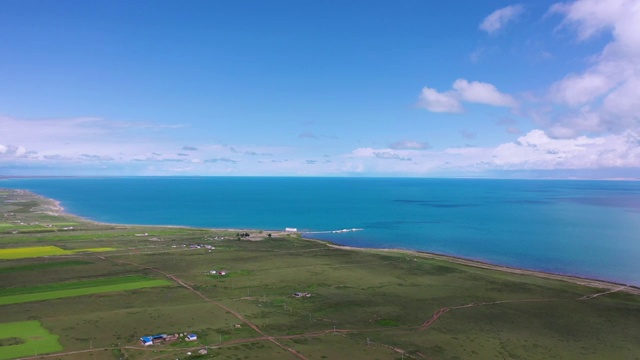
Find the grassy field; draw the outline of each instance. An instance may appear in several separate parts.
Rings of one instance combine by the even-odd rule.
[[[252,240],[240,240],[235,231],[123,226],[90,223],[50,211],[40,212],[48,202],[31,194],[8,191],[0,194],[0,210],[13,221],[27,222],[75,222],[73,231],[30,234],[0,233],[0,247],[114,248],[118,251],[73,254],[74,258],[42,257],[0,260],[0,300],[54,294],[57,298],[0,305],[4,322],[37,321],[58,337],[63,349],[57,349],[56,359],[338,359],[497,359],[640,359],[640,296],[632,294],[639,289],[614,286],[599,288],[556,279],[491,270],[416,253],[343,249],[291,235],[274,234],[270,239],[263,233],[250,231]],[[137,341],[143,334],[196,332],[199,341],[143,347]],[[110,287],[120,288],[112,292],[60,298],[56,294]],[[21,335],[11,331],[0,336],[0,351],[19,340]],[[121,286],[156,281],[175,284],[125,291]],[[210,275],[209,270],[229,270],[226,276]],[[308,292],[310,297],[293,297],[294,292]],[[208,355],[186,355],[207,348]]]
[[[25,321],[6,323],[0,323],[0,360],[14,359],[19,357],[32,356],[39,354],[44,354],[61,351],[63,348],[58,341],[58,336],[52,334],[42,327],[39,321],[31,320],[33,321]]]
[[[10,267],[0,268],[0,274],[12,273],[24,271],[34,271],[50,269],[58,268],[60,267],[75,266],[91,264],[91,262],[85,261],[77,261],[71,260],[69,261],[63,261],[51,262],[36,264],[30,264]]]
[[[139,289],[151,287],[171,285],[169,281],[162,279],[152,279],[140,276],[127,276],[121,277],[111,278],[49,284],[37,286],[23,287],[0,289],[0,305],[4,305],[36,301],[47,300],[78,296],[120,291]]]
[[[75,254],[83,252],[97,252],[112,251],[117,249],[104,247],[98,248],[89,248],[69,250],[65,250],[55,246],[34,246],[30,247],[6,248],[0,250],[0,260],[6,260],[50,256],[54,256]]]

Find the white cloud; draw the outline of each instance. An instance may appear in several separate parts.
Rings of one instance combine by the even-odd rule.
[[[501,107],[516,107],[519,103],[510,95],[501,93],[493,84],[475,81],[470,82],[465,79],[458,79],[452,84],[453,90],[441,93],[432,88],[424,87],[419,97],[418,106],[433,112],[463,112],[461,101],[469,102]]]
[[[495,86],[491,84],[475,81],[469,82],[464,79],[458,79],[453,83],[453,88],[460,96],[462,100],[469,102],[485,104],[495,106],[514,107],[518,104],[513,97],[499,92]]]
[[[482,157],[493,167],[499,169],[544,169],[548,170],[563,169],[590,169],[620,167],[640,167],[640,144],[638,134],[633,132],[627,132],[623,134],[598,137],[590,137],[582,136],[571,139],[559,139],[551,137],[541,130],[534,130],[521,137],[515,142],[502,144],[492,149],[486,149]]]
[[[612,78],[607,76],[603,73],[595,72],[590,72],[579,75],[573,74],[567,75],[564,79],[552,85],[551,90],[551,96],[557,102],[566,104],[570,106],[578,106],[591,101],[597,97],[603,95],[613,87],[617,81]]]
[[[633,76],[628,79],[615,90],[605,97],[603,102],[602,109],[604,113],[621,117],[626,117],[631,114],[640,114],[640,76]]]
[[[359,148],[352,151],[351,155],[361,158],[374,158],[386,160],[393,160],[410,161],[411,159],[408,155],[412,153],[416,153],[420,151],[403,150],[385,149]]]
[[[442,151],[424,151],[359,148],[346,155],[350,160],[351,165],[360,164],[359,169],[363,172],[427,174],[440,171],[459,171],[468,172],[494,170],[588,170],[603,168],[633,168],[640,167],[640,133],[629,131],[622,134],[593,137],[581,136],[571,139],[560,139],[552,137],[542,130],[537,129],[519,137],[516,141],[504,143],[494,147],[463,147],[449,148]],[[411,161],[388,162],[379,159],[411,159]]]
[[[415,150],[428,149],[432,146],[427,142],[422,142],[410,140],[400,140],[402,141],[397,141],[389,145],[390,148],[396,150],[400,150],[413,149]]]
[[[486,49],[484,48],[478,48],[472,52],[469,56],[469,58],[472,63],[476,63],[480,60],[482,56],[486,51]]]
[[[609,0],[605,1],[597,0],[577,0],[577,1],[553,4],[550,9],[550,13],[559,13],[566,16],[561,26],[571,26],[576,27],[580,40],[585,40],[603,31],[621,26],[623,36],[639,37],[627,32],[628,30],[633,31],[633,13],[638,11],[638,2],[635,0]]]
[[[455,93],[450,92],[444,93],[440,93],[435,89],[424,87],[421,92],[419,99],[418,106],[422,107],[433,112],[454,112],[452,113],[462,112],[462,107]]]
[[[278,166],[271,165],[259,167],[260,159],[266,156],[279,158],[296,152],[295,148],[254,145],[234,145],[202,143],[192,140],[194,144],[184,145],[182,137],[176,132],[175,127],[145,123],[119,122],[93,118],[61,119],[20,119],[0,116],[0,166],[7,174],[7,169],[22,169],[20,175],[47,174],[118,174],[161,175],[179,171],[192,174],[250,174],[255,175],[281,172],[288,175],[294,175],[294,165]]]
[[[480,29],[490,34],[492,34],[504,27],[509,23],[515,21],[524,11],[524,6],[521,4],[514,4],[497,10],[490,14],[483,20],[479,26]]]
[[[406,158],[401,156],[397,153],[393,152],[382,151],[380,152],[374,152],[373,154],[376,158],[383,159],[387,159],[405,161],[411,161],[411,158]]]
[[[546,133],[540,130],[533,130],[513,143],[502,144],[492,151],[494,158],[493,163],[501,168],[512,169],[591,169],[617,167],[640,167],[640,146],[638,134],[629,132],[619,135],[610,135],[602,137],[591,137],[582,136],[571,139],[558,139],[549,137]]]
[[[0,144],[0,158],[5,157],[10,157],[15,158],[24,157],[27,155],[32,154],[23,146],[17,146],[12,144],[8,144],[6,145]]]
[[[640,24],[640,3],[636,0],[580,0],[569,3],[557,3],[550,8],[550,14],[560,14],[564,16],[561,28],[569,28],[575,30],[579,40],[586,41],[598,34],[606,32],[611,34],[612,40],[597,54],[592,57],[588,66],[584,71],[569,74],[550,87],[549,98],[555,103],[566,107],[565,113],[560,116],[551,128],[551,133],[555,136],[575,136],[580,133],[595,132],[622,132],[630,128],[637,128],[640,123],[640,99],[638,95],[640,88]]]
[[[579,136],[572,138],[557,138],[559,132],[566,131],[566,137],[575,135],[571,126],[564,128],[558,125],[548,131],[534,130],[521,136],[516,141],[504,143],[494,147],[459,147],[438,151],[428,150],[428,143],[412,140],[400,140],[384,148],[361,147],[341,156],[335,156],[330,163],[322,156],[296,155],[300,149],[235,145],[193,143],[193,147],[199,149],[186,156],[179,155],[184,146],[181,141],[171,145],[164,138],[161,142],[113,143],[103,133],[72,144],[64,144],[73,139],[67,139],[45,142],[36,134],[33,141],[23,134],[15,137],[22,143],[10,143],[4,142],[12,137],[3,133],[0,145],[0,165],[6,169],[20,164],[31,169],[38,165],[43,169],[82,169],[87,174],[109,171],[113,173],[132,173],[122,169],[134,169],[137,174],[166,174],[181,169],[186,174],[230,174],[257,175],[261,174],[306,175],[352,173],[400,175],[467,172],[476,172],[488,170],[523,170],[590,169],[620,167],[640,168],[640,132],[631,130],[605,136]],[[70,133],[90,133],[91,122],[64,122]],[[38,133],[37,123],[29,123],[28,129]],[[595,117],[590,126],[595,129],[601,124]],[[269,154],[269,161],[257,155]],[[509,125],[515,121],[504,120],[505,125]],[[583,114],[574,120],[584,119]],[[73,126],[84,128],[79,130]]]

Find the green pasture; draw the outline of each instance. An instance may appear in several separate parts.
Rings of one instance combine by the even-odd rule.
[[[58,341],[58,336],[52,334],[41,326],[40,321],[32,320],[30,321],[25,321],[5,323],[0,323],[0,343],[3,343],[0,347],[0,360],[5,360],[56,352],[63,350],[62,346]]]
[[[23,265],[15,266],[0,268],[0,274],[13,273],[18,272],[43,270],[75,266],[91,264],[91,262],[87,261],[82,261],[78,260],[76,261],[70,260],[72,261],[63,261],[32,264]]]
[[[188,237],[198,236],[201,241],[206,236],[214,234],[214,236],[222,235],[228,237],[232,235],[229,231],[220,231],[214,232],[202,229],[178,229],[174,228],[164,229],[158,227],[150,228],[143,227],[132,230],[127,227],[124,229],[117,229],[117,227],[96,224],[82,226],[82,229],[78,229],[67,231],[47,231],[37,235],[24,233],[12,234],[0,234],[0,244],[21,243],[54,243],[108,241],[136,241],[140,240],[147,241],[152,238],[159,238],[163,241],[181,239]],[[136,234],[148,232],[148,236],[142,237],[135,236]]]
[[[38,246],[34,247],[28,247],[10,248],[0,249],[0,260],[8,260],[49,256],[54,256],[74,254],[82,252],[100,252],[116,250],[116,249],[107,247],[99,248],[90,248],[70,250],[62,249],[56,246]]]
[[[0,222],[0,233],[20,233],[24,234],[43,233],[62,231],[68,231],[73,229],[64,229],[67,228],[75,228],[82,224],[76,222],[60,222],[58,218],[53,216],[45,216],[37,217],[38,221],[28,221],[30,220],[34,220],[33,216],[22,216],[18,217],[14,216],[15,217],[4,218],[5,222]],[[7,219],[18,218],[25,220],[19,222],[15,221],[11,222],[6,222]],[[10,210],[19,211],[19,207],[13,207],[9,208],[5,206],[5,212]],[[0,213],[2,210],[0,206],[0,208]]]
[[[75,222],[43,222],[45,223],[41,223],[30,225],[19,225],[15,223],[0,223],[0,229],[5,228],[14,227],[18,228],[22,227],[31,226],[48,227],[46,226],[49,225],[53,227],[67,227],[79,225],[79,223]]]
[[[57,283],[37,286],[23,287],[0,289],[0,305],[4,305],[45,300],[111,292],[131,290],[151,287],[171,285],[171,282],[163,279],[152,279],[141,276],[127,276],[121,277],[91,280],[62,283]]]

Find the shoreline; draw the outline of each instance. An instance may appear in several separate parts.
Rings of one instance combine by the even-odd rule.
[[[289,234],[296,234],[306,241],[322,243],[329,247],[343,250],[382,253],[398,253],[443,261],[489,270],[563,281],[585,286],[606,290],[618,291],[640,296],[640,287],[613,281],[596,279],[572,275],[561,274],[495,264],[478,260],[417,250],[386,248],[366,248],[343,245],[330,241],[305,237],[303,232],[292,232]],[[261,231],[267,233],[282,234],[286,232],[279,230],[224,228],[197,227],[178,225],[163,225],[108,223],[96,221],[66,212],[58,200],[46,197],[28,190],[20,189],[0,188],[0,190],[14,191],[18,194],[29,194],[38,198],[44,202],[42,206],[49,207],[48,211],[42,208],[42,212],[58,216],[66,216],[97,225],[104,225],[124,227],[149,227],[197,229],[225,231]]]
[[[339,249],[345,250],[384,253],[398,253],[449,262],[477,268],[535,277],[564,281],[580,285],[609,290],[614,290],[628,293],[640,296],[640,287],[632,285],[605,280],[596,279],[571,275],[547,272],[522,268],[512,267],[459,257],[416,250],[385,248],[380,249],[372,248],[365,248],[336,244],[329,241],[306,238],[303,237],[304,240],[324,243],[328,246]]]
[[[568,275],[508,266],[494,264],[487,262],[448,255],[437,254],[418,250],[361,248],[335,244],[329,244],[329,246],[345,250],[364,251],[385,253],[386,252],[392,252],[445,261],[478,268],[528,276],[532,276],[549,279],[565,281],[580,285],[610,290],[618,290],[636,295],[640,295],[640,287],[632,285],[606,280],[595,279],[573,275]],[[305,238],[305,240],[314,240]]]

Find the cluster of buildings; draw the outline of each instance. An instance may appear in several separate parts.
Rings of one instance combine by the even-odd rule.
[[[141,345],[147,346],[150,345],[156,345],[166,343],[170,343],[178,340],[183,336],[185,341],[197,341],[197,335],[192,333],[190,334],[182,333],[180,334],[175,334],[171,335],[163,334],[158,334],[149,336],[145,336],[141,337],[139,341]]]
[[[190,247],[188,248],[195,249],[202,249],[202,248],[211,250],[215,249],[215,247],[210,245],[196,244],[192,244],[188,246]],[[185,246],[184,244],[183,246]]]
[[[311,297],[311,294],[306,292],[295,292],[293,295],[293,297],[299,298],[304,297]]]
[[[188,246],[191,249],[206,249],[210,250],[210,251],[215,249],[215,247],[210,245],[196,244],[192,244],[188,245],[184,244],[181,246],[185,248]],[[173,245],[170,247],[174,248],[178,247],[177,245]]]

